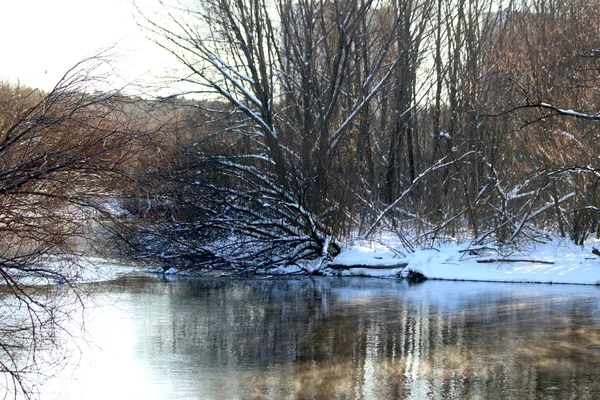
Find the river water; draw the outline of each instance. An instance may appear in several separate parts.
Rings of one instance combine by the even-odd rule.
[[[88,342],[79,346],[71,366],[41,387],[42,399],[286,399],[600,399],[600,286],[538,285],[430,281],[413,285],[394,280],[359,278],[248,279],[214,278],[164,280],[153,277],[129,276],[89,286],[96,293],[85,317]]]

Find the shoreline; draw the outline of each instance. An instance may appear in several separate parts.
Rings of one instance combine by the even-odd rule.
[[[467,242],[441,244],[434,248],[419,248],[400,257],[393,243],[382,241],[382,243],[371,243],[359,242],[344,246],[339,256],[334,259],[335,264],[345,265],[348,269],[342,275],[360,275],[378,277],[405,277],[411,273],[421,275],[426,279],[436,280],[517,283],[573,284],[584,285],[600,285],[600,257],[593,253],[596,247],[600,247],[598,240],[591,240],[583,246],[577,246],[566,239],[557,238],[547,243],[524,245],[520,248],[502,247],[496,245],[473,247]],[[399,265],[401,262],[406,264],[405,268],[387,269],[391,265]],[[356,264],[369,265],[369,269],[351,268]]]
[[[535,284],[566,284],[600,286],[600,257],[592,252],[600,245],[599,240],[591,240],[583,246],[576,246],[567,239],[557,238],[547,243],[523,245],[519,248],[493,245],[473,247],[469,242],[460,242],[441,244],[435,247],[420,247],[411,252],[401,250],[400,243],[384,238],[378,241],[363,241],[357,240],[341,245],[341,252],[333,259],[325,263],[320,259],[305,263],[300,266],[281,267],[256,271],[251,275],[264,276],[309,276],[314,275],[350,277],[354,276],[404,280],[415,282],[430,280]],[[145,270],[157,274],[181,276],[223,276],[236,275],[235,271],[188,271],[171,268],[164,270],[160,267]]]

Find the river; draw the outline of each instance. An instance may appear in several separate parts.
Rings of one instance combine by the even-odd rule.
[[[248,279],[206,278],[170,280],[138,275],[88,285],[95,295],[86,309],[86,343],[79,341],[68,367],[41,387],[42,399],[283,399],[287,398],[320,399],[600,399],[600,286],[540,285],[430,281],[412,285],[395,280],[355,278]]]

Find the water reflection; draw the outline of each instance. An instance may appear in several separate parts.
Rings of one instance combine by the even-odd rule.
[[[498,398],[591,399],[600,398],[600,290],[594,287],[484,284],[453,282],[426,282],[415,287],[395,281],[360,279],[241,280],[209,279],[161,281],[150,278],[129,278],[111,283],[94,285],[102,294],[104,312],[102,327],[111,331],[112,339],[103,341],[103,355],[108,351],[113,365],[126,365],[131,374],[124,373],[126,391],[110,394],[110,398],[244,399],[248,398],[357,399],[494,399]],[[100,387],[87,391],[85,379],[80,378],[79,394],[84,398],[108,398]],[[95,370],[94,381],[115,380],[113,376],[104,377],[93,358],[89,365]],[[82,365],[77,373],[83,375],[86,367]]]

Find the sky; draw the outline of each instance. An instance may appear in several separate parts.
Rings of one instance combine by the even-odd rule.
[[[133,0],[0,0],[0,80],[9,81],[46,90],[53,88],[63,75],[78,62],[110,47],[115,70],[119,71],[120,79],[114,78],[114,82],[126,82],[152,80],[156,76],[162,76],[170,59],[166,53],[148,40],[136,23]],[[142,7],[147,0],[136,0],[137,4]]]

